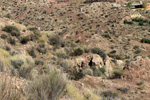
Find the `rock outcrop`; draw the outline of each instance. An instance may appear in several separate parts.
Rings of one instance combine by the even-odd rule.
[[[126,75],[124,76],[126,79],[130,79],[135,81],[136,79],[137,81],[140,80],[150,81],[150,75],[149,77],[150,73],[150,69],[149,71],[150,67],[150,59],[143,58],[140,56],[138,56],[138,58],[137,56],[133,62],[132,60],[126,68],[125,66],[126,70],[125,68],[126,72]]]
[[[113,68],[115,64],[111,61],[111,58],[107,57],[106,56],[106,60],[103,60],[102,57],[98,56],[100,55],[94,54],[85,54],[75,59],[75,66],[76,64],[78,68],[82,70],[84,68],[90,66],[90,67],[95,66],[97,68],[103,68],[101,67],[105,68],[106,72],[105,74],[108,76],[110,76],[112,72]]]

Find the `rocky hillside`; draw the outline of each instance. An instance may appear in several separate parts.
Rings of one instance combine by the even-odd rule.
[[[149,81],[150,83],[149,74],[150,74],[149,70],[150,45],[149,47],[150,39],[150,31],[149,27],[150,21],[147,16],[148,16],[147,11],[134,11],[131,9],[122,5],[124,3],[97,2],[93,3],[83,3],[83,1],[69,2],[64,2],[52,0],[22,1],[3,0],[0,3],[0,76],[4,81],[0,83],[0,90],[4,85],[8,91],[0,91],[0,99],[13,100],[10,98],[18,98],[16,100],[59,100],[142,100],[149,100]],[[7,81],[10,77],[11,82]],[[10,95],[11,91],[14,95]]]

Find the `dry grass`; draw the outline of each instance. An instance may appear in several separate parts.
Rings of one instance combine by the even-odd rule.
[[[5,73],[6,71],[10,72],[11,66],[9,59],[10,55],[8,52],[2,49],[0,49],[0,72],[4,71]]]
[[[17,80],[13,78],[13,80],[11,77],[1,76],[0,79],[0,100],[22,100],[23,96],[23,89],[17,85],[18,80],[17,82]]]
[[[95,94],[90,90],[85,87],[79,90],[80,89],[76,88],[72,83],[70,84],[68,84],[66,88],[66,93],[67,91],[66,95],[67,95],[74,100],[101,100],[101,97]]]

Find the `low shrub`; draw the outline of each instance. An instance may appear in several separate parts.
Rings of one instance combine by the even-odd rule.
[[[103,60],[105,60],[107,56],[105,52],[99,48],[95,47],[96,48],[92,48],[91,51],[93,54],[97,54],[103,58]]]
[[[7,14],[3,17],[10,18],[12,17],[10,13]]]
[[[66,79],[63,73],[59,70],[53,67],[49,67],[49,69],[48,73],[41,75],[40,75],[32,82],[31,82],[27,88],[27,96],[29,96],[29,99],[32,100],[58,100],[64,91],[66,87],[67,81],[66,83]]]
[[[99,77],[100,76],[103,74],[99,68],[92,68],[93,70],[93,76]]]
[[[4,31],[11,34],[12,36],[16,36],[16,37],[20,36],[20,32],[18,28],[15,26],[10,25],[6,25],[3,29],[3,31]]]
[[[91,52],[90,51],[90,49],[86,48],[84,48],[84,52],[87,53]]]
[[[137,22],[148,23],[150,21],[148,19],[138,18],[133,18],[132,21]]]
[[[132,25],[134,23],[131,21],[124,20],[124,24],[127,24]]]
[[[121,88],[116,88],[123,93],[127,93],[129,90],[129,88],[125,87],[119,87]]]
[[[139,84],[139,89],[142,90],[146,89],[146,85],[145,84],[141,84],[140,86]]]
[[[65,58],[63,59],[67,58],[67,56],[65,52],[57,52],[56,54],[58,58]]]
[[[64,41],[57,35],[53,35],[55,36],[50,36],[48,37],[49,41],[49,44],[54,46],[55,47],[59,48],[57,47],[61,46],[62,48],[64,45]]]
[[[78,80],[84,77],[84,73],[83,75],[82,70],[78,69],[77,65],[76,67],[75,65],[72,72],[71,70],[70,77],[70,78],[74,80]]]
[[[124,60],[125,59],[123,55],[119,54],[121,55],[116,55],[116,59],[120,60]]]
[[[84,52],[82,48],[76,48],[73,53],[74,56],[79,56],[83,54]]]
[[[113,79],[117,78],[121,78],[122,74],[123,74],[123,70],[119,68],[114,68],[113,70],[113,74],[111,78],[115,78]]]
[[[8,37],[7,40],[7,42],[11,44],[12,45],[16,45],[16,41],[15,38],[11,37]]]
[[[36,27],[29,27],[28,30],[33,31],[37,31],[39,29]]]
[[[143,22],[139,22],[139,25],[142,26],[145,24]]]
[[[14,55],[16,56],[12,56],[10,59],[10,62],[13,67],[12,66],[12,70],[11,74],[21,77],[28,79],[32,79],[32,77],[31,72],[35,65],[34,66],[34,61],[30,56],[20,55]]]
[[[6,39],[7,37],[7,35],[3,34],[1,36],[2,39]]]
[[[41,33],[38,31],[33,31],[33,34],[30,35],[31,41],[36,41],[40,38],[38,37],[41,37]]]
[[[132,6],[132,2],[128,2],[130,3],[127,3],[127,7],[131,8]]]
[[[104,91],[100,94],[104,97],[107,98],[114,98],[118,97],[118,93],[116,92],[112,92],[111,90],[107,90],[105,91]],[[110,99],[110,100],[111,100],[112,99]]]
[[[33,57],[34,58],[36,58],[36,54],[34,49],[29,49],[31,50],[28,50],[29,55]]]
[[[26,37],[22,37],[20,42],[23,44],[27,44],[27,42],[31,40],[31,37],[29,36],[24,36]]]
[[[141,43],[150,43],[150,39],[144,38],[142,40],[141,38]]]
[[[103,67],[98,69],[104,74],[106,72],[105,68],[104,69]]]
[[[34,60],[29,56],[22,55],[20,54],[11,56],[13,55],[11,55],[6,51],[2,49],[0,49],[0,72],[6,72],[12,75],[13,75],[29,79],[33,78],[32,77],[31,72],[34,67]]]
[[[38,47],[37,49],[39,53],[46,54],[47,53],[47,49],[45,48]]]
[[[93,70],[89,68],[87,68],[82,71],[83,75],[88,75],[93,76]]]
[[[106,33],[101,36],[105,38],[111,39],[111,36],[107,33]]]

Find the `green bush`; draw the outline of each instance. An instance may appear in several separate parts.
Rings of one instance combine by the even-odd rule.
[[[29,96],[29,100],[58,100],[64,91],[66,87],[67,81],[66,83],[66,79],[63,73],[59,70],[53,67],[49,67],[49,69],[48,73],[41,75],[40,75],[32,82],[31,82],[27,88],[27,96]]]
[[[127,24],[132,25],[134,23],[131,21],[124,20],[124,24]]]
[[[144,38],[142,40],[141,38],[141,43],[150,43],[150,39]]]
[[[73,55],[75,56],[79,56],[83,54],[84,53],[83,49],[79,48],[78,48],[74,50]]]
[[[6,25],[3,29],[3,31],[4,31],[11,34],[12,36],[16,36],[16,37],[20,36],[20,32],[18,28],[15,26],[10,25]]]
[[[149,20],[148,19],[138,18],[133,18],[132,21],[137,22],[139,22],[139,24],[149,23]]]
[[[98,69],[104,74],[106,72],[105,68],[104,69],[103,67]]]

